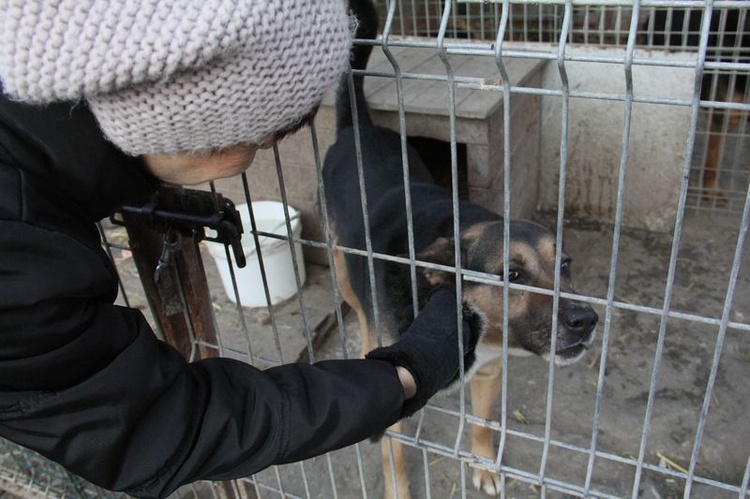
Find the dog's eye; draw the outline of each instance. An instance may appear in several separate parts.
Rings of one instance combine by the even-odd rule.
[[[519,281],[521,277],[521,273],[519,271],[515,270],[509,270],[508,276],[509,282],[515,282]],[[503,280],[503,274],[501,271],[499,274],[500,280]]]
[[[562,259],[560,271],[561,270],[561,275],[569,275],[570,273],[570,268],[572,263],[572,259],[567,258],[563,260]]]

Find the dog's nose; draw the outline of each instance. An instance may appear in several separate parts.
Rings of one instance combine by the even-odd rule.
[[[563,307],[563,312],[562,317],[565,325],[570,331],[583,337],[592,332],[598,321],[598,315],[590,306],[580,303],[568,302]]]

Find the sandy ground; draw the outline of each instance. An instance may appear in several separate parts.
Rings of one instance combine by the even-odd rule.
[[[696,432],[719,337],[719,326],[696,318],[721,319],[737,241],[739,217],[700,213],[686,216],[671,296],[671,310],[688,314],[686,318],[671,318],[665,323],[661,356],[656,358],[672,241],[668,235],[627,231],[621,236],[613,300],[632,309],[613,308],[608,322],[605,306],[595,306],[600,315],[597,340],[583,361],[573,366],[555,369],[549,434],[553,444],[545,451],[549,365],[537,357],[509,358],[507,396],[507,432],[502,463],[513,475],[531,478],[522,480],[506,477],[506,497],[539,497],[543,490],[531,483],[544,467],[545,476],[555,483],[583,488],[587,476],[600,363],[606,361],[596,438],[598,454],[591,468],[591,490],[620,497],[631,496],[655,361],[659,366],[643,461],[647,467],[640,480],[639,497],[681,497],[686,482],[673,472],[690,466]],[[206,255],[206,264],[225,355],[247,361],[250,350],[258,367],[296,361],[308,352],[304,325],[314,335],[334,313],[332,282],[326,267],[307,265],[308,278],[302,294],[274,308],[273,321],[267,309],[243,309],[244,327],[238,309],[226,296],[211,258]],[[750,450],[750,345],[747,331],[728,328],[724,336],[695,472],[701,482],[692,483],[692,497],[738,497],[725,487],[741,486]],[[414,497],[484,497],[471,486],[471,469],[449,455],[455,450],[468,455],[470,424],[459,425],[459,393],[434,399],[434,406],[425,410],[421,426],[417,417],[407,421],[405,432],[410,439],[419,431],[420,444],[407,448]],[[292,497],[379,497],[382,493],[379,444],[366,443],[300,464],[270,469],[254,477],[260,497],[279,497],[282,492]],[[609,227],[568,223],[564,230],[565,249],[574,259],[574,279],[579,293],[606,300],[613,235]],[[352,312],[346,316],[344,329],[335,327],[313,354],[315,359],[358,356],[357,324]],[[728,320],[740,324],[750,324],[750,251],[745,248]],[[131,305],[145,309],[145,300],[138,288],[132,261],[126,253],[116,253]],[[609,322],[607,356],[602,358],[603,334]],[[499,402],[493,418],[499,429],[502,414]],[[549,497],[566,497],[552,487],[545,491]],[[438,452],[423,452],[422,447],[437,448]],[[465,408],[470,412],[467,393]]]

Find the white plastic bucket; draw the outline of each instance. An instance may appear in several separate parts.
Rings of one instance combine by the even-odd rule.
[[[259,235],[262,256],[272,306],[294,296],[298,292],[291,252],[288,240]],[[241,216],[244,232],[242,238],[242,244],[247,262],[245,268],[233,267],[242,306],[259,307],[267,305],[254,238],[247,203],[236,207]],[[287,236],[287,228],[283,204],[275,201],[257,201],[252,204],[257,231]],[[237,303],[224,245],[216,243],[208,243],[208,251],[215,261],[227,296],[232,302]],[[295,239],[301,236],[302,226],[299,211],[288,205],[292,231]],[[294,245],[301,285],[305,284],[306,276],[301,244],[297,241]]]

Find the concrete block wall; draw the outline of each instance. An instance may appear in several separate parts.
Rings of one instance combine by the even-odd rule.
[[[631,228],[663,232],[670,231],[674,225],[685,158],[691,109],[685,106],[635,102],[633,109],[629,140],[628,165],[624,202],[624,225]],[[621,158],[625,105],[624,101],[596,98],[571,98],[568,119],[568,146],[565,216],[613,224],[616,211],[617,182]],[[541,169],[539,207],[543,211],[557,211],[558,195],[562,114],[562,98],[555,96],[544,96],[542,103]],[[643,65],[633,67],[634,97],[653,97],[690,99],[693,92],[694,78],[692,69]],[[625,72],[622,64],[613,64],[567,61],[566,65],[570,88],[574,91],[625,95]],[[624,57],[624,49],[568,46],[568,53],[600,57]],[[543,69],[543,88],[561,89],[559,72],[555,63],[551,62]],[[636,57],[689,59],[689,55],[636,50]]]

